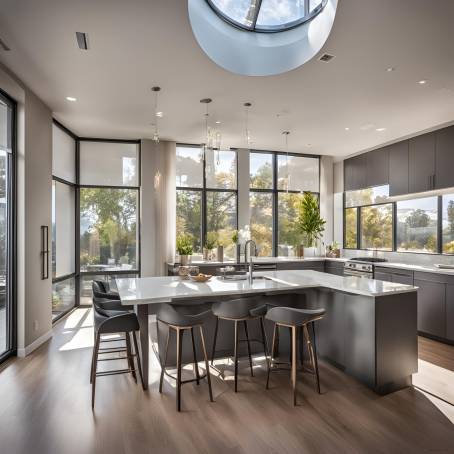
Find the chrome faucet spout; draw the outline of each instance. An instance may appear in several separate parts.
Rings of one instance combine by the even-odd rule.
[[[255,241],[251,240],[247,240],[245,244],[245,263],[246,267],[249,264],[249,270],[248,278],[249,284],[253,284],[253,259],[252,246],[253,244],[254,250],[254,256],[256,255],[257,251],[257,247]],[[249,247],[249,263],[248,262],[248,254],[247,256],[248,249],[248,245]]]

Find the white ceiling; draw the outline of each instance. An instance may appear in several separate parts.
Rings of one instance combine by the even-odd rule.
[[[161,137],[182,142],[197,143],[203,140],[203,106],[198,102],[201,98],[212,97],[212,119],[222,121],[223,147],[245,147],[243,102],[251,101],[250,127],[254,148],[284,150],[283,130],[290,129],[289,147],[291,151],[342,156],[353,154],[454,120],[454,2],[450,0],[340,0],[332,33],[322,51],[337,56],[328,64],[314,59],[298,69],[279,76],[249,77],[232,74],[220,68],[205,55],[194,39],[187,16],[187,1],[180,0],[0,0],[0,37],[13,49],[9,52],[0,51],[0,61],[18,75],[54,112],[55,117],[78,135],[115,138],[144,138],[152,136],[153,102],[150,86],[161,85],[160,109],[165,113],[160,125]],[[86,52],[77,49],[75,31],[89,33],[90,50]],[[66,96],[78,97],[76,104],[65,101]],[[416,82],[426,78],[429,82],[423,86]],[[386,67],[395,67],[395,71],[387,72]],[[374,129],[387,128],[382,133]]]

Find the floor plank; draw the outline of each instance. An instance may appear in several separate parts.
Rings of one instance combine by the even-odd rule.
[[[322,396],[316,393],[313,377],[303,373],[299,386],[299,407],[293,408],[289,378],[286,372],[272,374],[270,391],[264,390],[265,376],[264,361],[256,358],[255,377],[249,377],[247,360],[241,362],[239,392],[233,393],[232,369],[230,365],[218,363],[218,368],[224,371],[223,379],[213,371],[213,386],[215,403],[210,403],[206,383],[183,386],[183,412],[179,415],[175,410],[174,384],[166,380],[163,395],[158,394],[159,371],[157,361],[153,357],[149,391],[145,392],[127,375],[98,378],[95,412],[91,412],[90,399],[89,368],[93,338],[92,315],[90,309],[77,309],[72,315],[55,326],[53,339],[25,359],[13,359],[3,366],[0,375],[0,452],[7,454],[152,453],[366,453],[399,453],[454,452],[454,418],[448,405],[411,387],[387,396],[378,396],[362,385],[324,362],[320,365]],[[185,374],[192,375],[192,368],[186,367]]]

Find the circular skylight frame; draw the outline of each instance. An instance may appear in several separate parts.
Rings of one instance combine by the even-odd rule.
[[[262,0],[257,0],[258,7],[255,16],[255,20],[248,28],[248,26],[237,21],[227,15],[214,4],[212,0],[205,0],[210,7],[219,17],[230,25],[236,28],[244,31],[260,33],[276,33],[291,30],[301,25],[310,21],[322,12],[329,0],[322,0],[320,4],[316,8],[299,19],[279,25],[257,26],[257,18],[259,17]]]

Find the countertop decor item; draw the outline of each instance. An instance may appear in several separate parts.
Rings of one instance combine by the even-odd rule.
[[[190,257],[193,253],[193,239],[190,234],[182,233],[177,236],[176,243],[176,248],[178,253],[180,257],[180,261],[181,265],[186,266],[190,262]]]
[[[203,273],[199,273],[199,274],[193,276],[191,275],[189,276],[191,280],[198,282],[206,282],[211,279],[212,275],[204,274]]]

